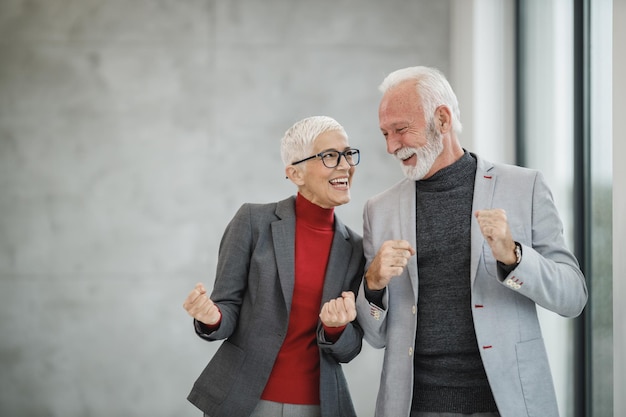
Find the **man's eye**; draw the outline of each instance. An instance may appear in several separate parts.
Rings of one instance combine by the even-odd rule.
[[[338,155],[338,152],[334,152],[330,151],[332,152],[326,152],[321,155],[322,159],[329,160],[336,159]]]
[[[395,131],[398,133],[403,133],[407,131],[408,130],[408,126],[404,126],[406,127],[399,128]]]

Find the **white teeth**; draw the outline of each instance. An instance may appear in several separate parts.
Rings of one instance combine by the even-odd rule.
[[[331,185],[332,184],[341,185],[347,185],[348,183],[348,179],[346,178],[337,178],[335,179],[330,180]]]

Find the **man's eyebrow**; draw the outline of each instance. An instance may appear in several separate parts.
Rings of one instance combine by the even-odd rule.
[[[401,127],[401,128],[405,128],[409,126],[410,124],[410,122],[406,121],[404,122],[398,122],[392,123],[389,125],[389,130],[397,129]],[[388,129],[387,129],[380,127],[380,130],[384,132],[384,131],[388,130]]]

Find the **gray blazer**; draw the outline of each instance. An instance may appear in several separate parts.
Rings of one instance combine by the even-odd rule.
[[[196,381],[187,399],[211,417],[248,417],[259,401],[287,331],[294,284],[295,198],[291,197],[278,203],[264,204],[244,204],[228,225],[221,241],[215,282],[211,298],[221,309],[222,319],[219,329],[206,335],[201,325],[195,321],[196,332],[207,341],[226,339]],[[317,331],[320,354],[320,392],[322,417],[356,416],[347,385],[340,363],[351,361],[361,351],[363,331],[355,320],[348,325],[336,343],[326,342],[320,322]],[[335,231],[323,289],[322,304],[339,296],[342,291],[350,290],[357,293],[364,266],[362,239],[335,216]]]
[[[476,220],[472,218],[471,235],[471,304],[475,330],[483,362],[501,417],[557,417],[558,412],[554,388],[536,310],[536,304],[566,317],[578,316],[586,305],[587,293],[585,281],[574,256],[566,248],[562,232],[562,226],[551,193],[539,172],[515,166],[491,163],[478,158],[472,209],[505,208],[514,239],[522,244],[523,254],[521,263],[509,275],[504,275],[498,267],[488,244],[483,238]],[[417,322],[418,279],[417,256],[413,256],[401,276],[392,278],[383,298],[384,310],[369,303],[361,290],[357,299],[357,313],[367,341],[376,348],[386,348],[376,408],[376,417],[409,417],[413,388],[413,352]],[[367,268],[383,242],[392,239],[404,239],[415,244],[416,237],[415,210],[415,183],[405,179],[383,193],[369,200],[364,209],[363,242]]]

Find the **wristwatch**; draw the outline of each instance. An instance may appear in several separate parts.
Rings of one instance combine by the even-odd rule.
[[[521,244],[515,241],[515,248],[514,250],[516,258],[516,265],[517,265],[521,262],[522,256],[522,251]]]

